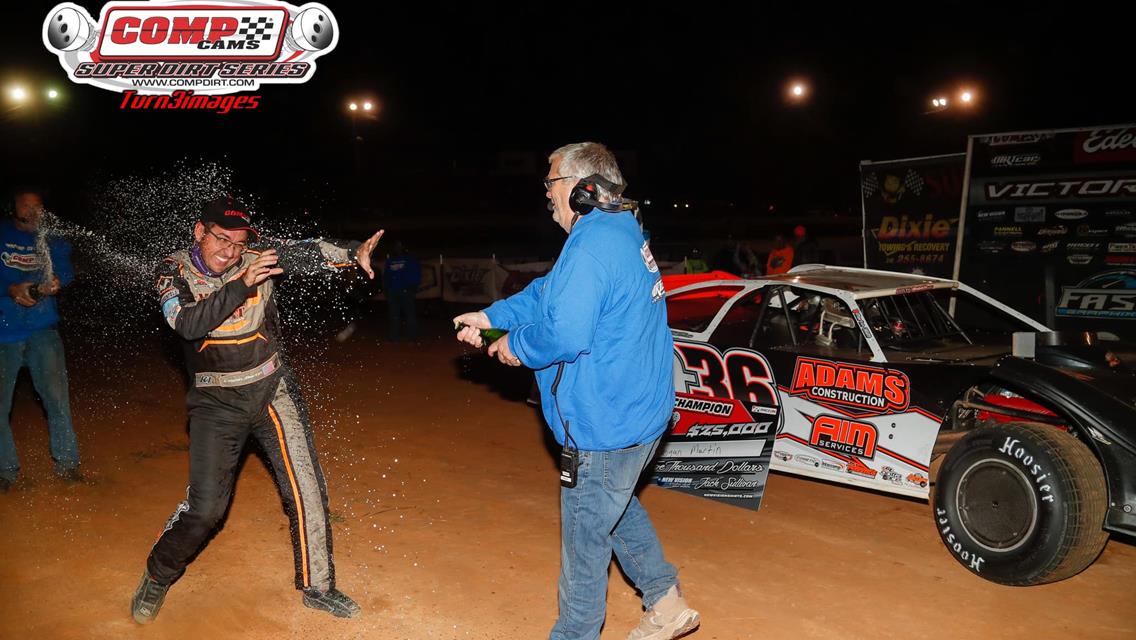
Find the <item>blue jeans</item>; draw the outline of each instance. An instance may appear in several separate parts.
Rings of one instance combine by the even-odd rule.
[[[18,371],[26,365],[29,369],[33,383],[43,401],[48,421],[51,453],[55,461],[55,472],[60,473],[79,466],[79,451],[72,424],[69,403],[68,382],[63,345],[57,330],[48,329],[37,332],[22,342],[0,344],[0,477],[14,481],[20,468],[9,420]]]
[[[415,304],[416,288],[398,290],[391,290],[386,292],[387,297],[389,329],[388,334],[390,340],[396,342],[400,340],[401,319],[405,318],[406,326],[405,337],[410,340],[414,340],[417,336],[417,324]]]
[[[641,474],[651,460],[658,445],[658,440],[614,451],[580,451],[577,486],[573,488],[561,488],[561,571],[559,581],[559,617],[550,635],[551,640],[598,640],[605,617],[608,571],[613,551],[623,570],[642,594],[644,607],[650,609],[677,581],[677,569],[664,559],[662,547],[648,515],[634,493]]]

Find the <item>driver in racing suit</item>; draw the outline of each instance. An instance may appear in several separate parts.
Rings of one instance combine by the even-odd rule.
[[[379,231],[364,243],[320,239],[281,248],[288,254],[279,266],[277,250],[247,251],[245,242],[259,238],[241,202],[222,198],[207,204],[194,228],[195,245],[166,257],[158,269],[157,287],[164,319],[183,338],[191,387],[186,397],[190,440],[190,476],[186,499],[178,505],[152,548],[144,574],[132,600],[132,617],[141,624],[153,622],[172,583],[181,576],[192,557],[197,553],[227,510],[243,445],[251,434],[268,456],[290,522],[295,561],[295,585],[303,591],[303,605],[350,618],[360,611],[358,604],[335,588],[326,484],[317,457],[307,413],[296,384],[277,349],[279,316],[274,301],[274,277],[293,260],[322,259],[329,267],[359,266],[373,279],[370,256],[383,232]]]

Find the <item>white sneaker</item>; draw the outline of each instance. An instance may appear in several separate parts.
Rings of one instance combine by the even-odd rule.
[[[629,633],[626,640],[670,640],[684,636],[698,628],[700,622],[699,613],[689,607],[676,585],[671,587],[665,595],[649,610],[644,613],[638,626]]]

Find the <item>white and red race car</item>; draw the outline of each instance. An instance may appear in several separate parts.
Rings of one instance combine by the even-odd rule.
[[[1109,531],[1136,535],[1136,377],[1130,367],[1134,347],[1090,334],[1062,335],[958,281],[872,270],[803,264],[786,274],[745,280],[723,273],[666,277],[668,316],[674,339],[676,408],[654,477],[657,484],[754,509],[759,505],[768,469],[931,500],[936,531],[958,561],[977,575],[1003,584],[1038,584],[1068,578],[1091,564],[1106,543]]]

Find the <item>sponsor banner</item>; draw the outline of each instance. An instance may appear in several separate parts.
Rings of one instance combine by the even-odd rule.
[[[748,349],[730,349],[723,353],[710,345],[676,340],[674,350],[675,409],[654,468],[655,482],[661,486],[755,510],[760,507],[775,437],[781,418],[779,395],[770,364],[764,356]]]
[[[442,294],[442,262],[426,264],[421,265],[422,278],[416,294],[416,298],[423,299],[434,299],[441,298]]]
[[[1128,308],[1134,281],[1127,274],[1136,251],[1136,124],[1076,129],[971,136],[964,221],[957,278],[1058,330],[1107,331],[1124,338],[1136,337],[1136,318]]]
[[[865,267],[923,274],[949,278],[953,267],[965,153],[938,157],[861,163],[861,178],[864,231]],[[1006,210],[986,211],[986,220],[1006,220]]]
[[[1136,319],[1136,269],[1122,269],[1104,271],[1082,281],[1073,286],[1062,288],[1056,312],[1059,317],[1101,319],[1129,320]]]
[[[442,275],[443,299],[448,302],[490,303],[497,299],[496,262],[492,258],[484,259],[468,259],[446,258],[442,267]]]
[[[498,298],[506,298],[519,292],[535,279],[548,273],[553,266],[554,262],[527,262],[529,263],[497,264],[496,280],[499,284]]]

